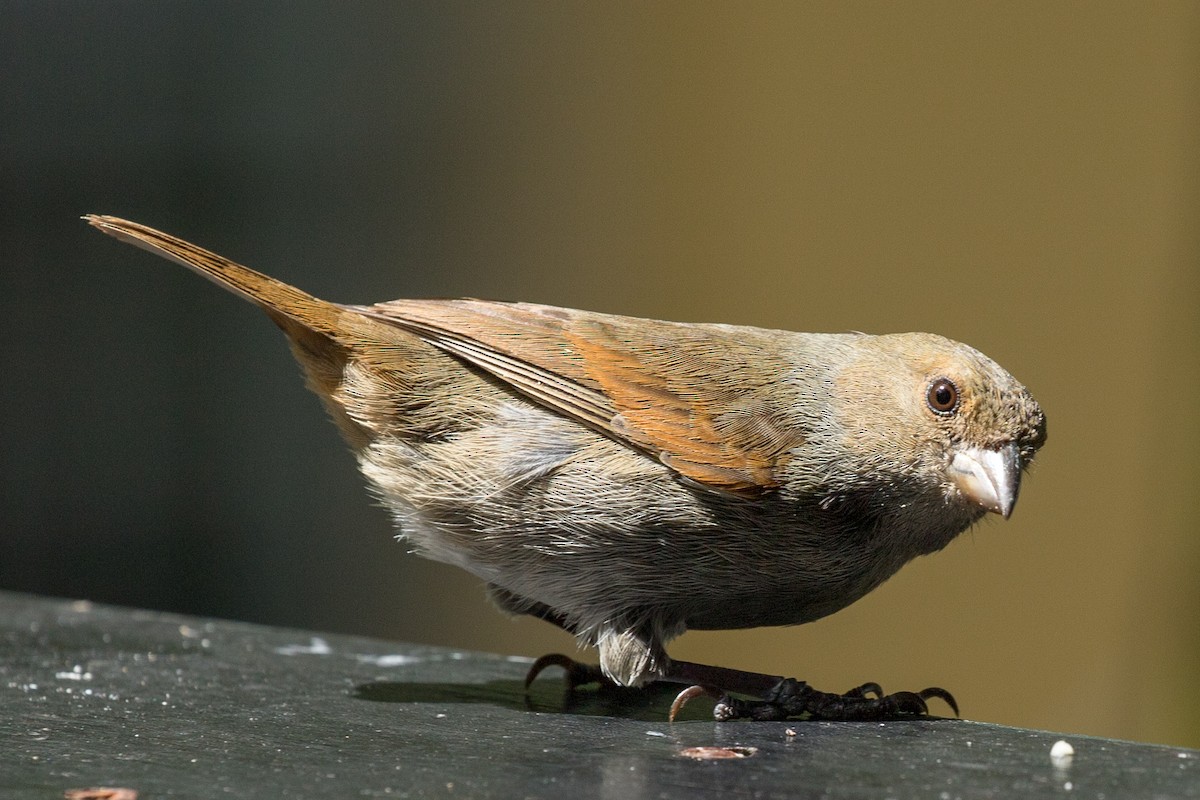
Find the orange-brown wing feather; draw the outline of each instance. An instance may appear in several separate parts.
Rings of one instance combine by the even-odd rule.
[[[406,328],[430,342],[497,377],[533,399],[654,456],[688,480],[712,490],[753,498],[778,486],[778,470],[792,449],[803,443],[803,433],[787,423],[784,414],[764,403],[761,387],[785,373],[785,363],[771,364],[771,350],[744,329],[653,321],[533,305],[465,300],[404,300],[353,309]]]

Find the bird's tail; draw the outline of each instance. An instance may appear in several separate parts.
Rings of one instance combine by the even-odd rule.
[[[110,216],[86,215],[84,219],[103,232],[188,267],[231,291],[259,305],[287,331],[297,323],[304,328],[336,339],[339,331],[339,321],[346,310],[336,304],[321,300],[299,289],[178,238],[141,224]]]

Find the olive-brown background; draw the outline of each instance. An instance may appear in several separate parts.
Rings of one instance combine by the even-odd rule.
[[[805,628],[685,635],[672,650],[679,656],[799,676],[831,689],[875,679],[892,689],[947,685],[976,720],[1200,746],[1200,539],[1197,535],[1200,368],[1200,12],[1194,3],[620,4],[1,3],[0,39],[0,587],[529,655],[571,647],[567,637],[536,621],[508,621],[486,605],[476,579],[407,555],[361,486],[351,459],[298,378],[281,336],[258,311],[180,269],[90,232],[79,213],[113,213],[162,227],[338,301],[457,295],[519,299],[638,315],[824,331],[935,331],[979,346],[1029,386],[1048,412],[1050,435],[1010,522],[988,521],[845,611]]]

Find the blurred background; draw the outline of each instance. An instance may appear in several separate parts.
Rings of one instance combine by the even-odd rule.
[[[803,628],[686,634],[671,650],[678,657],[797,676],[832,690],[875,679],[889,689],[949,686],[973,720],[1200,747],[1200,536],[1200,320],[1200,7],[1192,3],[858,3],[702,4],[183,2],[0,3],[0,588],[517,654],[571,649],[570,638],[538,621],[509,621],[488,606],[476,578],[408,555],[294,365],[281,334],[258,310],[183,270],[89,230],[80,213],[111,213],[163,228],[333,300],[362,303],[404,296],[469,296],[524,300],[642,316],[819,331],[934,331],[978,346],[1023,380],[1048,412],[1050,435],[1010,522],[988,521],[843,612]]]

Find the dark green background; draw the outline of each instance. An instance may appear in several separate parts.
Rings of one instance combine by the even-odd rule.
[[[456,295],[519,299],[639,315],[815,330],[932,330],[972,343],[1028,384],[1048,412],[1051,435],[1010,522],[990,521],[841,614],[802,629],[685,635],[673,653],[747,668],[792,673],[832,689],[876,679],[891,688],[948,685],[973,719],[1200,746],[1198,468],[1200,383],[1200,12],[1193,3],[620,4],[0,3],[0,587],[525,654],[570,647],[566,637],[532,621],[509,622],[488,608],[474,578],[408,556],[362,488],[351,459],[300,380],[277,330],[250,306],[173,266],[99,236],[77,218],[87,212],[118,214],[174,232],[336,301]]]

